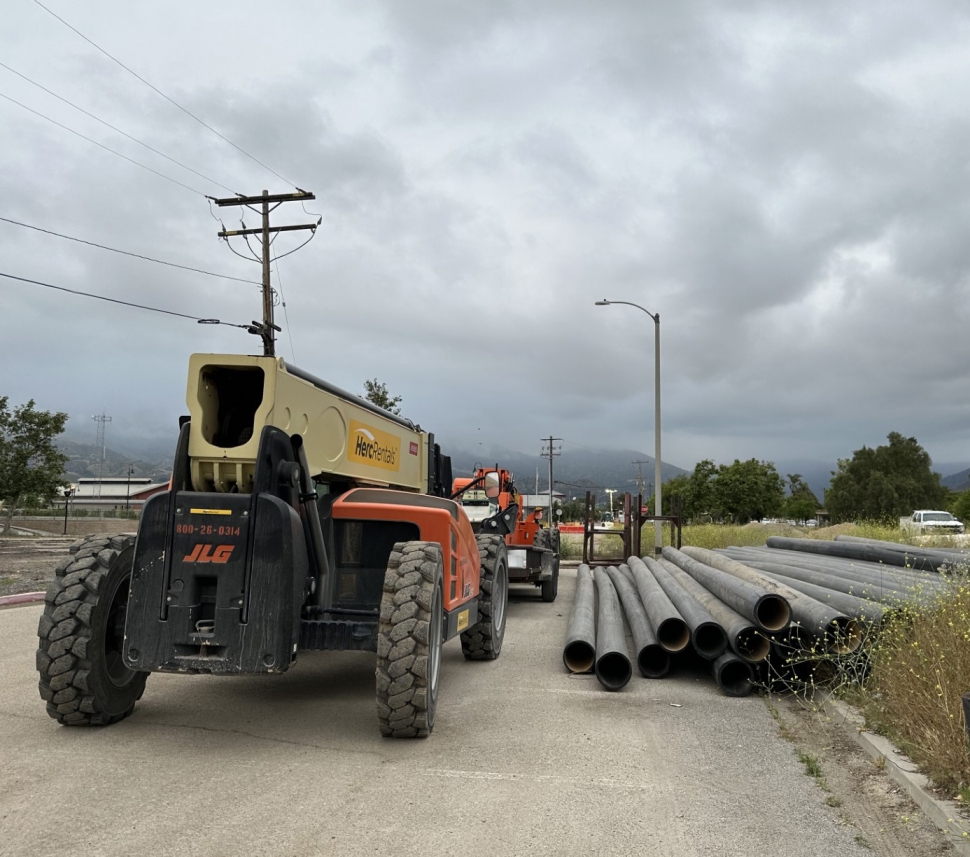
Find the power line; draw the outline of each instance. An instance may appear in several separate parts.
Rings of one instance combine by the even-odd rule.
[[[0,272],[0,277],[73,294],[140,309],[188,319],[204,324],[215,324],[240,328],[249,330],[251,326],[243,324],[234,324],[215,319],[200,318],[186,314],[126,301],[67,288]]]
[[[139,254],[126,251],[52,231],[0,216],[0,221],[79,243],[105,250],[175,268],[203,274],[223,279],[260,286],[260,282],[216,273],[179,264],[156,259]]]
[[[143,169],[201,196],[205,198],[206,194],[133,159],[73,129],[39,112],[0,92],[0,98],[3,98],[37,116],[44,119],[61,128]]]
[[[275,260],[277,281],[279,285],[280,297],[289,341],[294,362],[296,362],[295,349],[293,343],[292,330],[288,318],[287,307],[283,290],[278,260]]]
[[[116,132],[180,167],[231,193],[235,193],[232,189],[186,165],[137,138],[120,129],[77,105],[0,61],[0,67],[5,69],[71,107]]]
[[[216,130],[127,66],[63,19],[38,0],[34,0],[35,3],[99,51],[152,90],[221,139],[286,183],[299,190],[297,186]]]

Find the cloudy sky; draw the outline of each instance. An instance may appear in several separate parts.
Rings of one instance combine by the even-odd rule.
[[[374,2],[129,4],[43,0],[46,7],[269,169],[219,138],[116,64],[33,0],[8,0],[0,38],[0,217],[128,251],[239,278],[259,280],[260,266],[236,257],[216,236],[220,222],[237,229],[239,210],[212,210],[204,197],[311,189],[317,200],[280,208],[275,224],[323,220],[313,242],[279,262],[281,355],[354,393],[375,376],[404,398],[404,412],[453,448],[501,446],[535,454],[550,433],[575,446],[653,450],[653,322],[633,307],[594,307],[597,298],[632,301],[662,316],[663,459],[688,469],[701,458],[837,459],[894,431],[917,437],[945,473],[970,464],[970,167],[970,12],[962,2],[780,3],[389,0]],[[0,394],[70,413],[72,437],[94,441],[93,413],[112,415],[108,438],[175,436],[191,351],[258,352],[259,340],[239,330],[128,308],[0,277]],[[261,313],[257,286],[151,264],[0,221],[1,273],[188,314],[244,324]],[[196,171],[191,173],[59,101],[36,83]],[[117,157],[26,109],[42,114],[187,187]],[[280,236],[277,250],[293,250],[304,235]]]

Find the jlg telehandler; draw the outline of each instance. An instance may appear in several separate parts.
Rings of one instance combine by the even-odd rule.
[[[509,572],[504,530],[476,534],[460,504],[449,498],[452,484],[451,465],[430,433],[273,357],[195,354],[190,358],[187,399],[189,416],[182,420],[170,490],[146,502],[136,536],[89,537],[57,569],[39,626],[40,691],[51,717],[66,725],[109,725],[131,714],[150,673],[266,674],[286,672],[301,650],[359,650],[375,652],[378,723],[384,736],[427,736],[435,724],[443,641],[459,636],[466,659],[491,660],[500,656],[505,628]],[[480,482],[488,497],[498,497],[501,485],[495,474]]]
[[[475,532],[479,534],[504,533],[508,554],[509,580],[514,583],[531,583],[540,588],[542,601],[554,602],[558,594],[560,535],[558,529],[541,527],[541,510],[529,514],[523,509],[510,470],[496,468],[477,467],[472,478],[459,477],[454,480],[452,496],[460,501],[468,514]],[[494,490],[486,492],[485,486],[496,482],[499,486],[497,496]]]

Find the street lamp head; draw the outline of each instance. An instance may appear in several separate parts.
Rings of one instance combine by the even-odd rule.
[[[611,304],[612,303],[608,300],[604,299],[595,302],[596,307],[597,306],[607,306]]]

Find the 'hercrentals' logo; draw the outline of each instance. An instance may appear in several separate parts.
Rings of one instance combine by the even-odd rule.
[[[386,433],[354,420],[349,420],[348,459],[386,470],[399,471],[400,439],[394,435]]]

